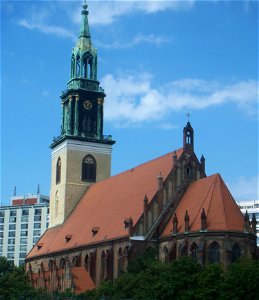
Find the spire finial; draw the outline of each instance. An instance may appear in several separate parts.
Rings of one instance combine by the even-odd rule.
[[[187,118],[188,123],[191,115],[189,112],[189,110],[186,114]]]
[[[82,17],[82,21],[81,28],[80,37],[83,37],[90,38],[90,34],[88,22],[88,10],[87,12],[88,5],[86,4],[86,0],[84,0],[84,2],[82,6],[83,10],[81,11]]]

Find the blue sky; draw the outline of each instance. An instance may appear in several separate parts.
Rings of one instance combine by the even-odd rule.
[[[105,99],[105,134],[111,134],[116,141],[113,148],[112,173],[115,174],[176,149],[182,147],[182,131],[187,121],[186,112],[191,112],[190,120],[195,132],[195,151],[199,159],[202,154],[206,157],[206,175],[220,173],[237,200],[258,199],[258,1],[88,1],[90,29],[94,46],[98,49],[98,78],[107,95]],[[35,193],[39,183],[43,194],[49,194],[50,184],[50,144],[53,137],[59,135],[61,115],[60,95],[69,79],[71,51],[77,39],[80,29],[82,1],[5,1],[1,0],[1,203],[7,205],[16,185],[18,195]]]

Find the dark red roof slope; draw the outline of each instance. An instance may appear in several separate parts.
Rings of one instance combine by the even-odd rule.
[[[207,231],[236,231],[243,232],[244,228],[244,223],[243,216],[240,210],[229,191],[224,182],[219,174],[215,174],[206,178],[193,182],[188,188],[181,200],[176,209],[176,214],[178,221],[178,232],[182,234],[185,230],[185,222],[184,220],[187,209],[190,220],[190,232],[201,231],[201,215],[203,208],[207,217]],[[165,229],[162,236],[170,235],[172,231],[173,225],[172,217]]]
[[[29,258],[55,252],[112,239],[119,238],[128,235],[128,231],[124,225],[125,218],[133,218],[133,225],[137,222],[143,212],[143,201],[145,193],[150,201],[157,192],[157,178],[161,172],[164,179],[168,176],[173,166],[173,152],[172,152],[141,165],[92,185],[87,190],[74,210],[62,225],[48,229],[39,241],[43,245],[40,248],[36,245],[26,257]],[[92,230],[95,226],[99,230],[94,236]],[[178,159],[183,152],[181,148],[177,152]],[[70,239],[65,239],[67,235]]]

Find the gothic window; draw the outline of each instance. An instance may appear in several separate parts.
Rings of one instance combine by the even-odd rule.
[[[189,145],[191,144],[191,135],[190,131],[187,131],[186,134],[186,144],[190,144]]]
[[[198,249],[198,245],[195,243],[193,243],[190,248],[190,255],[193,259],[197,259]]]
[[[241,253],[240,248],[237,242],[233,247],[232,252],[232,262],[236,262],[240,257]]]
[[[164,261],[166,264],[169,260],[169,254],[168,249],[165,245],[163,249],[164,255]]]
[[[63,269],[66,267],[66,261],[63,257],[60,261],[60,268]]]
[[[81,56],[77,55],[76,62],[76,77],[80,77],[80,57]]]
[[[96,181],[96,162],[93,156],[89,155],[85,156],[82,162],[82,181],[88,181],[92,182]]]
[[[118,255],[118,275],[120,275],[123,271],[123,259],[122,250],[123,249],[119,248]]]
[[[208,259],[209,263],[220,263],[220,245],[216,242],[214,242],[209,246],[208,251]]]
[[[105,275],[106,271],[106,256],[104,251],[103,250],[101,257],[101,280],[105,280],[106,274]]]
[[[56,168],[56,184],[60,183],[61,179],[61,161],[60,156],[57,161]]]
[[[90,261],[88,254],[85,256],[85,264],[84,262],[85,268],[88,272],[89,271],[89,267]]]
[[[93,79],[92,78],[92,56],[88,53],[83,57],[82,70],[82,74],[83,78]]]
[[[74,78],[75,74],[75,59],[74,55],[72,55],[71,62],[71,78]]]

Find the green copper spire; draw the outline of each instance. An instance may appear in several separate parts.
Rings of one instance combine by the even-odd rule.
[[[83,9],[81,13],[82,15],[82,19],[81,28],[80,37],[90,38],[90,34],[88,22],[88,14],[87,7],[88,7],[86,3],[85,1],[82,7]]]
[[[62,104],[61,135],[52,143],[51,147],[55,147],[60,142],[67,138],[76,140],[94,142],[108,144],[113,144],[114,142],[110,136],[105,136],[103,133],[103,107],[104,99],[106,95],[97,78],[97,51],[92,44],[88,21],[88,16],[87,5],[84,1],[82,12],[82,20],[80,32],[77,42],[72,50],[71,57],[71,73],[69,82],[67,84],[67,89],[63,91],[61,96]]]

